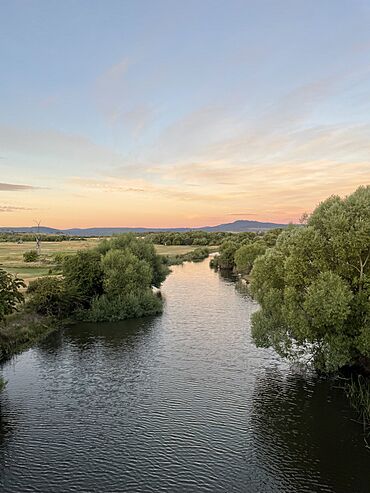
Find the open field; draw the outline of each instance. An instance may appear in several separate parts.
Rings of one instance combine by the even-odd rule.
[[[195,245],[168,245],[170,246],[162,245],[155,245],[156,250],[159,255],[167,255],[169,256],[180,255],[188,253],[196,249],[198,247]]]
[[[35,242],[12,243],[8,242],[0,243],[0,267],[13,274],[25,280],[26,284],[39,277],[47,275],[55,265],[54,258],[55,254],[63,254],[74,253],[79,250],[91,248],[97,245],[101,239],[97,238],[87,238],[89,239],[78,241],[43,242],[41,246],[41,255],[39,261],[28,263],[23,261],[23,252],[35,249]],[[197,246],[190,246],[176,245],[172,246],[156,245],[155,247],[159,255],[167,255],[172,256],[184,254],[194,250]]]
[[[23,252],[35,249],[35,242],[12,243],[8,242],[0,243],[0,267],[21,278],[27,283],[34,279],[48,274],[50,269],[55,266],[54,255],[58,253],[73,253],[81,249],[90,248],[96,245],[98,241],[97,239],[90,239],[83,241],[44,242],[41,246],[41,254],[40,261],[28,263],[23,261]]]

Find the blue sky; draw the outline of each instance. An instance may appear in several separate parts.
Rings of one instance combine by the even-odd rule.
[[[164,1],[0,0],[0,57],[2,72],[0,85],[0,221],[5,225],[26,225],[36,216],[51,226],[134,225],[157,226],[198,225],[245,217],[282,221],[297,220],[299,215],[332,193],[345,194],[370,181],[370,1],[319,1]]]

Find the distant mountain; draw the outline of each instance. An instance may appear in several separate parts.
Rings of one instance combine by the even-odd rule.
[[[214,226],[210,226],[204,227],[199,229],[210,232],[215,232],[219,231],[228,232],[236,232],[259,231],[287,227],[287,224],[279,224],[275,223],[254,221],[246,220],[238,220],[231,223],[227,223]]]
[[[106,236],[110,236],[114,234],[133,232],[137,233],[160,232],[160,231],[173,232],[201,231],[212,232],[232,232],[263,231],[278,228],[284,228],[288,224],[278,224],[274,223],[245,220],[238,220],[234,222],[222,224],[214,226],[207,226],[195,228],[145,228],[141,227],[133,228],[128,227],[96,228],[75,228],[60,230],[48,227],[39,227],[40,233],[51,234],[59,234],[74,235],[83,237]],[[37,227],[1,227],[0,232],[33,233],[37,232]]]

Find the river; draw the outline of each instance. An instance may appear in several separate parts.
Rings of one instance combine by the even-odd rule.
[[[212,271],[206,262],[176,266],[164,284],[165,311],[162,316],[112,324],[80,324],[53,335],[4,366],[3,372],[8,384],[1,398],[0,421],[0,475],[2,492],[33,492],[50,493],[83,492],[197,492],[366,493],[370,491],[370,452],[365,449],[361,428],[338,385],[291,368],[272,351],[256,348],[250,339],[250,315],[257,307],[250,299],[236,290],[235,282]]]

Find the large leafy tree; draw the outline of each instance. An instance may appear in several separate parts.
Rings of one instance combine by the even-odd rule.
[[[275,247],[268,249],[264,255],[256,259],[252,272],[251,292],[260,304],[260,310],[254,314],[252,324],[254,341],[260,346],[275,348],[279,354],[292,358],[310,354],[317,368],[326,371],[333,371],[343,366],[355,364],[369,365],[370,357],[370,187],[361,187],[351,195],[343,199],[337,196],[331,197],[319,205],[309,218],[306,225],[285,231],[278,238]]]
[[[0,268],[0,323],[4,323],[6,316],[10,314],[16,310],[19,303],[23,302],[24,298],[23,294],[19,291],[21,287],[25,287],[23,280],[17,278],[8,273],[4,270]]]

